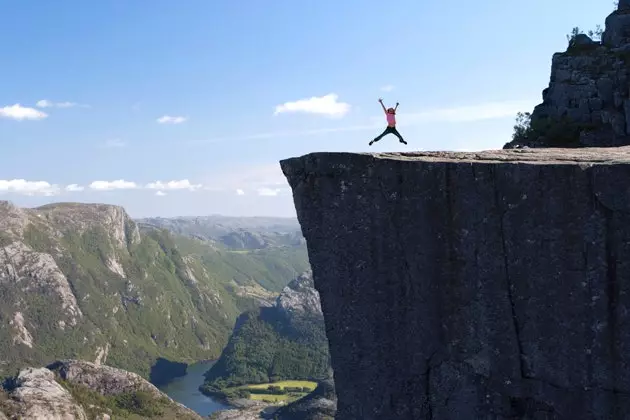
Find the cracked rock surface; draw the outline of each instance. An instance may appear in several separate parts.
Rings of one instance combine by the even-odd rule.
[[[336,419],[574,419],[626,419],[630,410],[630,196],[630,147],[614,148],[496,150],[476,153],[432,152],[394,154],[315,153],[281,161],[281,167],[290,184],[326,322],[338,401]]]

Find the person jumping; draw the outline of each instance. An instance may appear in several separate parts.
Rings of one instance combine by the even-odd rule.
[[[395,116],[397,108],[400,105],[397,101],[395,108],[385,108],[384,104],[382,99],[379,99],[379,103],[380,103],[386,115],[387,121],[387,126],[385,130],[378,136],[368,143],[370,146],[375,142],[379,141],[383,137],[388,134],[393,134],[397,136],[400,142],[406,145],[407,143],[402,137],[396,128],[396,121]]]

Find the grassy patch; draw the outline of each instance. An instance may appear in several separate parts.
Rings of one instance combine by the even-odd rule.
[[[298,380],[284,380],[270,383],[254,384],[248,384],[230,388],[224,389],[224,395],[237,398],[248,398],[252,400],[270,403],[274,403],[284,402],[289,403],[297,400],[307,395],[317,387],[317,383],[312,381]]]
[[[296,398],[291,396],[287,394],[280,395],[266,394],[251,394],[249,398],[252,400],[267,402],[271,403],[275,403],[283,401],[289,402],[294,400],[298,398]]]
[[[263,384],[246,385],[239,387],[242,388],[265,389],[269,386],[277,386],[283,389],[289,387],[293,387],[308,388],[312,391],[317,387],[317,383],[312,381],[298,380],[284,380],[271,383]]]

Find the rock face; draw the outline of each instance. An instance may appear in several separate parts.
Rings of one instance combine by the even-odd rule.
[[[534,130],[507,144],[503,148],[530,147],[610,147],[630,144],[630,6],[627,1],[620,1],[617,9],[607,17],[601,42],[595,42],[584,34],[578,35],[565,52],[553,54],[550,81],[542,96],[543,102],[535,107],[531,115],[531,126]]]
[[[283,290],[276,300],[276,308],[287,317],[304,315],[308,316],[310,315],[318,317],[322,316],[320,300],[319,294],[315,288],[312,276],[312,271],[309,270],[290,282]]]
[[[45,368],[29,368],[20,372],[15,383],[16,389],[10,394],[15,404],[13,409],[19,418],[37,420],[88,420],[87,416],[83,408],[74,401],[72,395],[56,381],[54,373]]]
[[[113,395],[140,390],[149,392],[157,396],[163,395],[156,387],[138,375],[134,373],[111,367],[85,361],[71,360],[63,360],[51,364],[47,368],[58,373],[61,379],[65,380],[74,384],[82,385],[103,395]]]
[[[338,402],[336,419],[456,420],[491,419],[625,419],[630,411],[630,196],[630,147],[610,148],[504,150],[475,153],[421,153],[387,154],[316,153],[280,162],[292,189],[296,210],[304,234],[326,324]]]

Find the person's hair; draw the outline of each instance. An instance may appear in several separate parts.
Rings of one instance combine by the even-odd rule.
[[[387,111],[388,113],[395,112],[394,108],[390,108],[392,107],[388,108]]]

